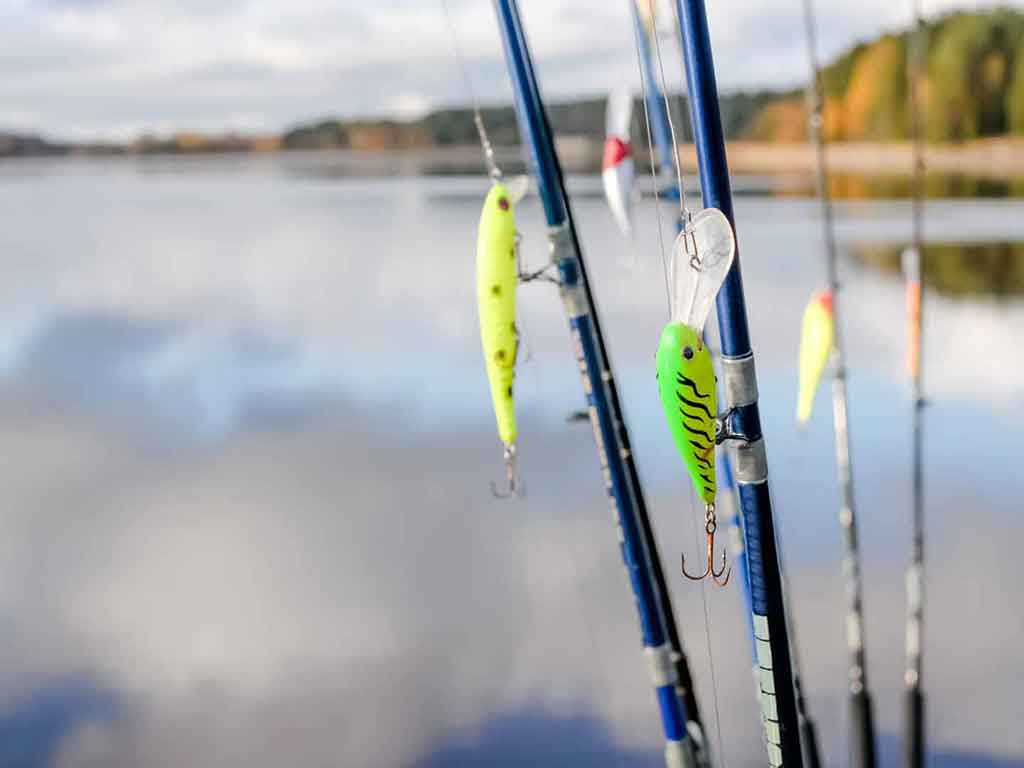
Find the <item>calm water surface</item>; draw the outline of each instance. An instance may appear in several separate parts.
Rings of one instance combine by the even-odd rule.
[[[473,286],[475,227],[487,181],[477,178],[353,179],[327,173],[331,156],[161,158],[0,163],[0,328],[0,439],[6,459],[0,535],[0,763],[74,766],[147,765],[658,765],[661,738],[589,428],[565,422],[583,398],[555,288],[537,283],[521,290],[522,328],[532,356],[518,376],[521,466],[529,494],[519,502],[496,502],[487,490],[502,468],[480,356]],[[928,587],[926,658],[929,730],[938,765],[1008,765],[1024,761],[1017,684],[1024,672],[1024,605],[1017,554],[1024,478],[1015,469],[1024,419],[1024,360],[1018,352],[1024,299],[931,294],[926,305]],[[794,430],[795,366],[801,309],[823,279],[818,208],[814,200],[751,195],[736,199],[739,238],[774,491],[810,703],[834,765],[846,755],[842,599],[829,404],[823,389],[808,430]],[[869,670],[888,765],[897,759],[901,710],[904,564],[909,540],[909,402],[903,375],[903,289],[898,275],[877,270],[848,255],[864,246],[901,247],[909,238],[909,205],[901,201],[860,201],[838,205],[855,473],[865,569]],[[667,312],[654,204],[642,204],[634,247],[620,238],[592,179],[581,178],[574,206],[649,500],[670,574],[681,551],[700,552],[696,505],[659,413],[652,357]],[[731,766],[762,764],[759,728],[739,589],[702,589],[672,578],[680,623],[708,721],[717,704],[726,761]],[[925,229],[934,243],[1024,242],[1024,200],[960,199],[930,202]],[[524,257],[533,266],[547,257],[542,216],[535,198],[518,210]]]

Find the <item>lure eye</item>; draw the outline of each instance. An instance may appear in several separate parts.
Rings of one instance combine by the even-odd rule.
[[[498,201],[499,208],[503,211],[507,211],[510,208],[508,199],[504,197],[500,197]]]
[[[501,292],[501,286],[496,284],[491,287],[491,292],[493,296],[500,296]]]
[[[692,348],[688,346],[685,346],[682,352],[684,359],[691,360],[694,356],[694,352]]]

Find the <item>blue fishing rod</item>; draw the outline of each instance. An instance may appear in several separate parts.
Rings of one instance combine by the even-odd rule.
[[[528,145],[547,224],[552,260],[559,273],[560,290],[579,366],[608,497],[617,516],[621,553],[635,596],[644,648],[660,711],[665,742],[665,757],[668,768],[686,768],[709,765],[706,734],[701,723],[691,675],[679,638],[670,597],[632,453],[626,425],[569,204],[562,169],[555,150],[554,137],[542,101],[516,0],[494,0],[507,64],[514,90],[517,118],[524,141]]]
[[[722,382],[726,408],[725,429],[743,439],[734,443],[734,467],[746,539],[748,577],[750,582],[755,645],[755,662],[759,666],[761,707],[769,766],[803,767],[803,761],[783,581],[769,488],[765,444],[761,428],[753,352],[751,348],[739,256],[738,252],[734,263],[716,299],[722,351]],[[735,227],[730,183],[706,11],[704,0],[677,0],[694,139],[696,146],[704,206],[720,209]]]
[[[747,621],[752,651],[754,680],[758,699],[761,693],[760,677],[761,669],[757,659],[757,641],[754,629],[752,594],[747,561],[743,520],[739,512],[738,496],[728,451],[723,451],[719,461],[724,517],[729,527],[730,545],[733,567],[742,586],[742,604]],[[647,120],[652,132],[648,135],[656,146],[663,165],[661,171],[663,176],[671,176],[678,150],[674,143],[672,126],[664,95],[667,91],[667,83],[661,88],[654,74],[653,53],[638,11],[638,0],[631,0],[636,26],[636,35],[641,64],[641,77],[645,84],[644,92],[647,97]],[[804,758],[807,768],[819,768],[821,764],[815,725],[807,709],[800,679],[798,657],[794,650],[793,663],[795,696]],[[685,219],[678,217],[676,221],[677,233],[682,231]],[[680,40],[683,32],[681,18],[676,12],[676,21],[679,25]],[[651,16],[649,29],[656,30],[656,20]],[[664,72],[659,50],[659,71]],[[676,200],[684,191],[679,188]]]
[[[757,660],[757,643],[754,631],[752,594],[747,560],[743,519],[739,513],[737,493],[729,452],[723,451],[720,462],[725,518],[729,527],[730,549],[735,571],[742,585],[742,604],[747,620],[754,661],[753,669],[757,695],[760,699],[760,666]],[[792,663],[796,704],[804,762],[808,768],[820,768],[821,761],[815,724],[810,714],[803,691],[800,670],[799,657],[794,646]],[[678,150],[674,145],[666,148],[665,144],[671,144],[672,130],[667,109],[648,110],[648,119],[659,127],[652,130],[652,138],[659,147],[661,157],[671,159]],[[643,68],[640,75],[650,84],[645,92],[655,94],[659,105],[665,107],[657,81],[652,80],[653,67],[650,46],[638,25],[637,34]],[[681,17],[676,12],[676,21],[679,25],[680,41],[683,33]],[[677,218],[677,232],[683,230],[683,218]],[[794,632],[791,617],[787,617],[791,632]],[[637,7],[633,2],[634,13]]]
[[[671,129],[666,101],[655,74],[651,47],[653,36],[658,34],[654,17],[649,17],[647,24],[641,14],[639,4],[642,0],[629,0],[634,22],[637,42],[641,55],[642,77],[649,85],[645,90],[647,112],[657,155],[660,176],[664,179],[672,179],[675,172],[675,155],[676,149],[672,140]]]
[[[752,613],[752,597],[744,538],[743,522],[739,510],[737,492],[728,451],[722,451],[719,463],[722,486],[721,498],[723,515],[729,527],[730,543],[729,547],[735,573],[741,584],[742,605],[747,621],[754,662],[753,669],[757,695],[760,699],[760,668],[757,662],[756,643]],[[667,83],[663,91],[654,75],[653,54],[638,12],[638,0],[631,0],[636,26],[636,35],[642,67],[641,72],[648,105],[647,117],[651,130],[649,137],[655,144],[663,163],[672,163],[677,156],[678,149],[672,140],[673,132],[667,107],[663,95],[667,90]],[[810,747],[811,759],[807,760],[808,768],[818,768],[817,745],[812,720],[801,720],[801,729],[810,736],[802,741]],[[798,676],[795,672],[794,679],[797,693],[798,711],[803,700]],[[676,217],[677,234],[683,230],[684,218]],[[670,177],[675,168],[671,166],[667,169],[662,165],[662,174]],[[681,38],[682,28],[678,14],[674,14],[679,25]],[[651,28],[656,30],[656,23],[652,17]],[[680,188],[675,198],[679,199],[683,192]],[[663,72],[663,66],[659,59],[659,70]]]

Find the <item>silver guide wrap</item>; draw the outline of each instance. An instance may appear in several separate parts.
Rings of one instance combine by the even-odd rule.
[[[683,741],[670,741],[666,742],[665,753],[665,760],[667,768],[694,768],[698,765],[692,746],[688,740]]]
[[[767,481],[767,462],[764,441],[760,438],[748,444],[740,444],[733,446],[734,471],[736,482],[742,485],[759,484]]]
[[[678,681],[671,647],[666,644],[661,646],[644,648],[648,660],[650,669],[652,682],[655,687],[663,687],[669,685],[675,685]]]
[[[723,388],[723,399],[727,409],[737,407],[749,405],[757,402],[758,394],[753,354],[751,353],[739,358],[721,357]]]
[[[579,261],[570,229],[567,223],[556,227],[549,227],[548,234],[551,263],[558,265],[566,261],[574,262],[573,269],[578,275],[579,269]],[[570,283],[562,282],[560,286],[560,293],[569,319],[590,315],[589,305],[586,298],[586,294],[581,280],[577,279]]]

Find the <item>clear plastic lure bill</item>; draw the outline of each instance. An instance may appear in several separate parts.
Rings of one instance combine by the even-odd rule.
[[[706,571],[699,575],[690,575],[683,566],[683,575],[695,580],[710,576],[723,586],[728,580],[724,552],[721,569],[715,570],[713,562],[714,537],[716,528],[715,507],[716,486],[715,459],[717,412],[716,380],[710,354],[703,340],[703,331],[715,298],[731,268],[735,255],[735,236],[728,220],[719,209],[705,209],[688,221],[674,243],[670,264],[670,320],[663,329],[656,356],[657,382],[667,425],[696,493],[705,503],[705,529],[708,551]]]

